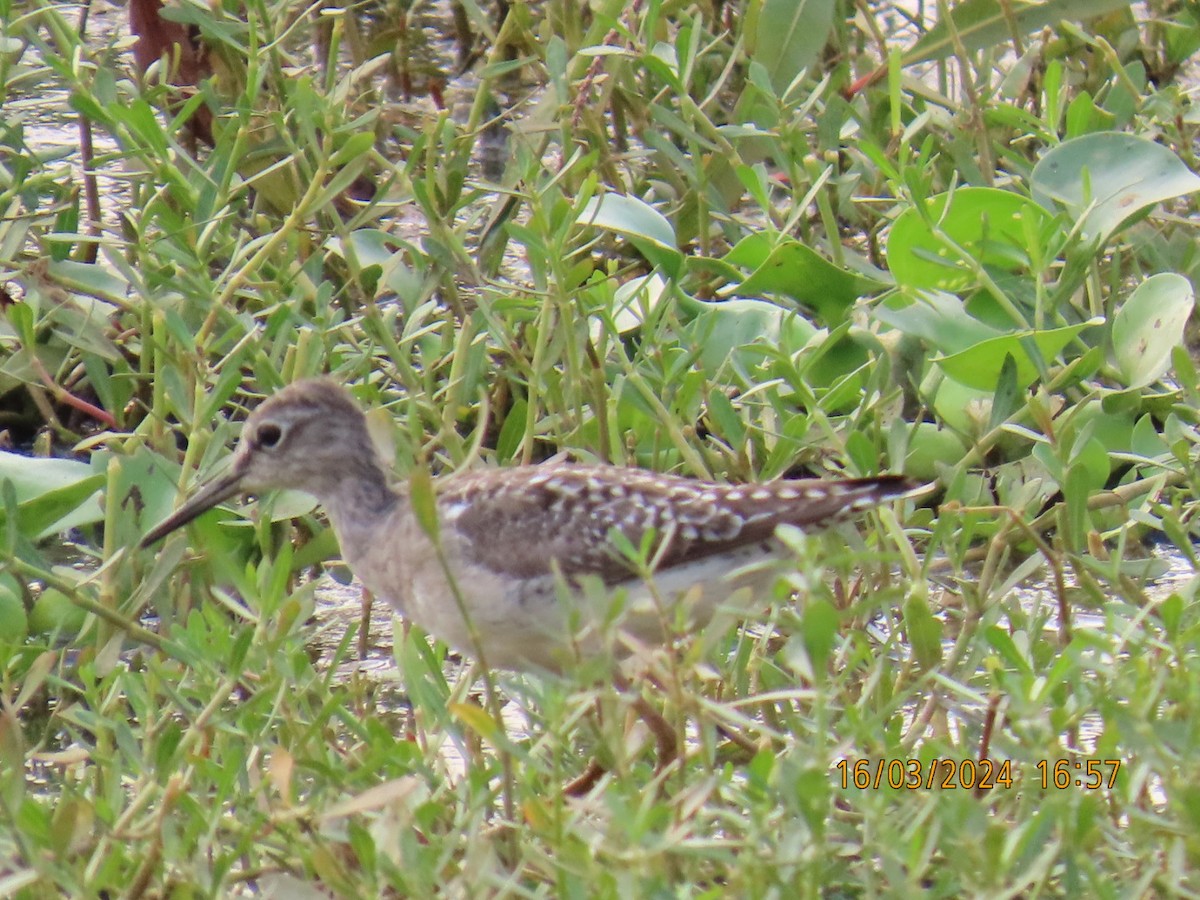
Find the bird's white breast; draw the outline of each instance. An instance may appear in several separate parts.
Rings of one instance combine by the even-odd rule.
[[[569,585],[555,575],[518,579],[472,561],[451,527],[442,529],[440,555],[411,516],[387,529],[398,541],[353,542],[353,534],[339,534],[347,562],[369,589],[389,601],[398,613],[471,658],[482,658],[489,667],[559,670],[576,656],[587,657],[603,650],[605,642],[616,641],[615,654],[624,655],[632,644],[656,645],[675,627],[694,628],[705,626],[719,607],[727,603],[743,611],[766,593],[777,577],[779,544],[772,540],[678,565],[657,573],[650,584],[636,577],[610,588],[593,579]]]

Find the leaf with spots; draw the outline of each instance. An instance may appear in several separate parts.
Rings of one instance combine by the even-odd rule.
[[[1034,199],[1048,209],[1064,209],[1077,225],[1084,240],[1104,243],[1116,232],[1138,218],[1146,216],[1157,204],[1200,190],[1200,178],[1169,148],[1148,139],[1126,134],[1107,132],[1087,135],[1067,141],[1048,151],[1033,169],[1030,182]]]
[[[1193,292],[1188,279],[1176,273],[1160,273],[1145,280],[1121,306],[1114,317],[1112,327],[1113,352],[1123,381],[1130,388],[1140,388],[1151,384],[1163,376],[1170,368],[1172,350],[1183,342],[1185,326],[1194,306]]]

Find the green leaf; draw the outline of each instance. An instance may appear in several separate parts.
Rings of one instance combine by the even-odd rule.
[[[839,627],[839,617],[835,608],[827,601],[810,599],[805,608],[802,618],[802,627],[803,641],[815,675],[823,672],[828,658],[834,647]]]
[[[616,333],[623,335],[636,330],[645,322],[664,299],[669,296],[669,285],[657,272],[649,275],[632,278],[619,285],[612,294],[609,312],[612,326]],[[596,321],[598,328],[593,331],[593,338],[598,339],[604,323]]]
[[[215,15],[205,5],[196,3],[177,3],[163,6],[159,14],[166,20],[192,26],[201,31],[206,42],[210,44],[222,43],[233,53],[220,56],[225,64],[230,57],[244,59],[250,55],[245,40],[245,24],[235,18]]]
[[[1072,551],[1081,552],[1087,547],[1087,534],[1090,523],[1090,514],[1088,508],[1088,501],[1093,491],[1096,490],[1094,474],[1085,459],[1067,466],[1065,481],[1062,486],[1065,503],[1066,536],[1068,546]]]
[[[57,338],[86,354],[92,354],[112,364],[121,358],[121,350],[105,335],[105,328],[109,326],[108,319],[64,304],[55,311],[54,318],[56,323],[53,332]],[[81,301],[81,305],[90,305],[94,309],[98,304],[85,298],[72,298]]]
[[[897,217],[888,237],[887,248],[888,265],[897,282],[911,287],[957,291],[975,284],[978,279],[966,259],[971,259],[988,268],[1013,273],[1029,274],[1031,265],[1028,243],[1032,239],[1048,244],[1048,233],[1055,225],[1053,217],[1031,199],[1009,191],[979,187],[967,187],[928,198],[924,212],[912,206]]]
[[[781,347],[787,352],[794,352],[809,343],[818,333],[816,327],[794,311],[760,300],[734,299],[717,302],[701,301],[679,292],[680,309],[696,317],[688,329],[693,345],[700,348],[700,364],[710,375],[722,367],[732,354],[744,347],[759,342]]]
[[[1128,0],[1048,0],[1044,2],[1029,0],[1011,0],[1007,3],[1000,3],[995,0],[965,0],[953,6],[950,17],[959,40],[969,52],[1011,43],[1014,34],[1029,34],[1062,21],[1083,21],[1130,5]],[[946,58],[955,52],[955,41],[946,22],[938,22],[903,57],[903,65]]]
[[[322,191],[312,201],[311,209],[315,211],[321,209],[338,198],[352,185],[362,172],[367,161],[365,157],[360,155],[350,163],[338,170],[328,182]]]
[[[916,301],[903,305],[906,298],[898,296],[874,308],[875,317],[910,335],[918,337],[945,355],[934,359],[946,374],[963,385],[990,392],[995,390],[1007,357],[1011,356],[1016,366],[1016,384],[1023,389],[1033,383],[1041,373],[1041,366],[1055,359],[1083,328],[1103,324],[1103,319],[1097,318],[1084,323],[1047,330],[1024,330],[1005,333],[972,317],[957,297],[941,292],[929,291],[920,293]]]
[[[942,624],[934,617],[924,592],[913,590],[904,603],[903,613],[907,635],[915,656],[922,667],[927,670],[935,668],[940,664],[942,657]]]
[[[934,360],[947,375],[962,384],[982,390],[988,390],[996,387],[1007,358],[1012,357],[1016,367],[1016,382],[1022,388],[1028,387],[1038,379],[1040,374],[1039,361],[1030,351],[1035,349],[1042,360],[1049,362],[1057,358],[1064,348],[1085,328],[1103,323],[1103,319],[1097,318],[1081,324],[1040,331],[1025,331],[992,338],[957,353],[941,357]]]
[[[770,233],[763,231],[756,231],[742,238],[725,256],[722,261],[733,266],[753,270],[762,265],[769,257],[775,245],[775,241]]]
[[[440,532],[436,508],[436,496],[431,475],[427,467],[423,465],[418,465],[413,468],[409,478],[410,501],[419,525],[429,538],[436,544],[439,540]]]
[[[1184,607],[1184,601],[1178,593],[1173,593],[1161,603],[1158,609],[1158,613],[1163,623],[1164,628],[1169,636],[1174,639],[1178,636]]]
[[[1158,203],[1200,190],[1200,179],[1167,147],[1146,139],[1126,134],[1106,132],[1087,135],[1063,143],[1047,152],[1034,168],[1030,178],[1033,197],[1049,210],[1061,205],[1073,219],[1080,220],[1080,230],[1084,240],[1104,242],[1132,218],[1142,215]]]
[[[374,132],[359,132],[349,136],[342,145],[334,154],[330,161],[331,166],[336,167],[344,166],[366,154],[374,147],[375,137]]]
[[[1088,498],[1103,488],[1108,479],[1111,469],[1110,452],[1128,452],[1131,429],[1125,427],[1125,440],[1111,443],[1100,438],[1098,432],[1093,432],[1089,435],[1082,434],[1071,451],[1069,464],[1071,468],[1078,467],[1083,471],[1080,477],[1088,488]],[[1118,429],[1125,423],[1118,420]]]
[[[95,473],[88,464],[71,460],[32,458],[0,451],[0,481],[11,482],[15,495],[19,531],[28,538],[36,539],[71,528],[102,521],[103,514],[96,497],[105,480],[103,473]]]
[[[878,319],[908,335],[921,338],[929,345],[945,353],[952,353],[969,348],[989,339],[1002,335],[1001,331],[971,316],[966,310],[961,300],[954,295],[938,291],[921,291],[915,300],[903,295],[895,295],[873,310],[873,315]]]
[[[1184,344],[1184,329],[1194,307],[1194,297],[1190,282],[1182,276],[1174,273],[1160,273],[1149,278],[1136,288],[1114,315],[1112,326],[1113,351],[1124,382],[1130,388],[1142,388],[1158,380],[1170,369],[1173,348]]]
[[[905,474],[923,481],[934,481],[943,469],[952,467],[960,462],[967,451],[966,445],[952,430],[939,428],[935,422],[920,422],[910,425],[898,419],[894,424],[894,432],[903,434],[906,441],[903,470]]]
[[[130,287],[129,282],[115,269],[102,263],[86,264],[67,259],[54,261],[49,267],[49,276],[55,286],[68,290],[104,300],[117,306],[127,305]]]
[[[726,293],[747,297],[782,295],[817,311],[819,317],[825,324],[834,325],[843,319],[847,311],[859,298],[882,288],[885,284],[838,267],[807,246],[795,240],[788,239],[775,246],[744,281],[727,289]],[[750,258],[755,254],[744,240],[724,259]]]
[[[1145,414],[1138,419],[1132,431],[1130,439],[1130,450],[1135,454],[1147,459],[1152,459],[1169,454],[1168,445],[1161,435],[1150,414]]]
[[[713,426],[712,430],[731,446],[736,447],[744,446],[746,439],[746,430],[745,425],[737,413],[732,403],[726,394],[718,390],[710,390],[707,396],[707,414]]]
[[[614,193],[607,193],[590,199],[578,215],[577,222],[626,236],[649,261],[673,276],[677,274],[684,260],[678,249],[675,233],[669,221],[653,207],[636,197]]]
[[[517,398],[507,412],[496,442],[496,457],[498,462],[508,462],[514,459],[523,441],[527,422],[528,402],[525,398]]]
[[[1093,132],[1098,132],[1112,129],[1115,121],[1115,116],[1108,112],[1097,107],[1090,93],[1083,90],[1069,105],[1066,117],[1066,137],[1072,138]]]
[[[1013,413],[1019,408],[1021,401],[1017,366],[1014,359],[1010,354],[1006,356],[997,380],[988,427],[989,431],[999,427],[1006,422]]]
[[[755,23],[745,31],[754,36],[748,51],[751,57],[762,64],[777,95],[782,96],[793,82],[817,59],[831,32],[836,4],[833,0],[762,0]]]
[[[937,386],[933,401],[934,410],[939,420],[961,434],[977,434],[988,428],[996,399],[995,395],[999,386],[979,389],[969,387],[949,378],[943,378]]]
[[[332,236],[324,243],[324,249],[345,258],[352,252],[359,265],[364,269],[372,265],[386,266],[396,257],[397,248],[403,244],[397,237],[379,229],[363,228],[351,232],[343,238]]]
[[[1018,647],[1012,636],[1003,628],[999,626],[992,626],[985,629],[984,634],[988,642],[1014,670],[1026,675],[1033,674],[1027,652]]]

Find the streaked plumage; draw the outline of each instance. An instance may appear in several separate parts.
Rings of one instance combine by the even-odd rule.
[[[609,613],[589,606],[596,591],[568,591],[580,603],[570,612],[562,601],[561,583],[577,587],[585,580],[628,591],[622,630],[638,642],[662,640],[660,599],[687,604],[687,614],[699,627],[732,596],[743,602],[775,578],[776,527],[784,523],[801,527],[825,525],[912,490],[913,484],[898,476],[853,480],[791,480],[758,485],[725,485],[619,467],[562,464],[476,471],[436,480],[436,504],[443,563],[409,504],[407,486],[394,487],[369,438],[364,414],[344,389],[328,379],[298,381],[264,402],[249,416],[230,471],[208,483],[142,541],[145,547],[236,493],[289,487],[313,494],[326,509],[348,564],[370,589],[424,629],[471,656],[482,654],[488,665],[513,668],[559,668],[565,656],[589,649],[589,628]],[[651,529],[655,537],[653,590],[648,588],[610,538],[615,529],[637,548]],[[447,575],[447,568],[479,640],[474,642]]]

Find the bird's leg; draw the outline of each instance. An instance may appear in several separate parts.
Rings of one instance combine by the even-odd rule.
[[[674,728],[654,705],[641,696],[624,676],[614,672],[613,681],[618,691],[628,697],[632,709],[647,727],[655,739],[657,759],[655,772],[662,773],[673,763],[681,760],[676,732]],[[593,788],[608,769],[594,756],[581,773],[562,787],[563,795],[576,797],[584,795]],[[597,701],[596,716],[602,715]]]
[[[618,673],[614,673],[614,683],[618,690],[631,696],[631,707],[641,718],[655,738],[657,757],[656,772],[661,773],[670,765],[681,758],[678,745],[678,740],[675,730],[662,714],[640,694],[626,678]]]
[[[581,773],[563,786],[562,792],[565,796],[578,797],[585,795],[594,787],[607,770],[594,756]]]
[[[363,585],[361,592],[361,622],[357,645],[359,661],[364,661],[367,657],[370,646],[370,626],[374,597],[373,593]]]
[[[563,785],[562,791],[563,795],[571,797],[580,797],[590,792],[609,769],[594,754],[582,772],[574,778]],[[592,702],[593,709],[591,714],[599,725],[603,719],[603,709],[598,695]]]
[[[758,743],[729,724],[717,722],[715,727],[718,734],[728,742],[726,746],[717,750],[722,751],[731,746],[737,751],[731,751],[736,758],[746,763],[764,748]]]
[[[632,706],[655,737],[657,758],[656,773],[663,773],[672,763],[682,760],[678,745],[678,740],[674,728],[659,711],[639,694],[633,700]]]
[[[404,733],[404,739],[409,742],[423,746],[423,739],[418,743],[418,727],[416,707],[410,697],[408,705]],[[400,646],[406,645],[411,629],[410,621],[396,616],[393,620],[393,629],[398,624],[400,632]],[[366,598],[370,594],[364,586],[362,600],[365,608],[367,602]],[[365,621],[362,627],[365,631],[367,627]]]

